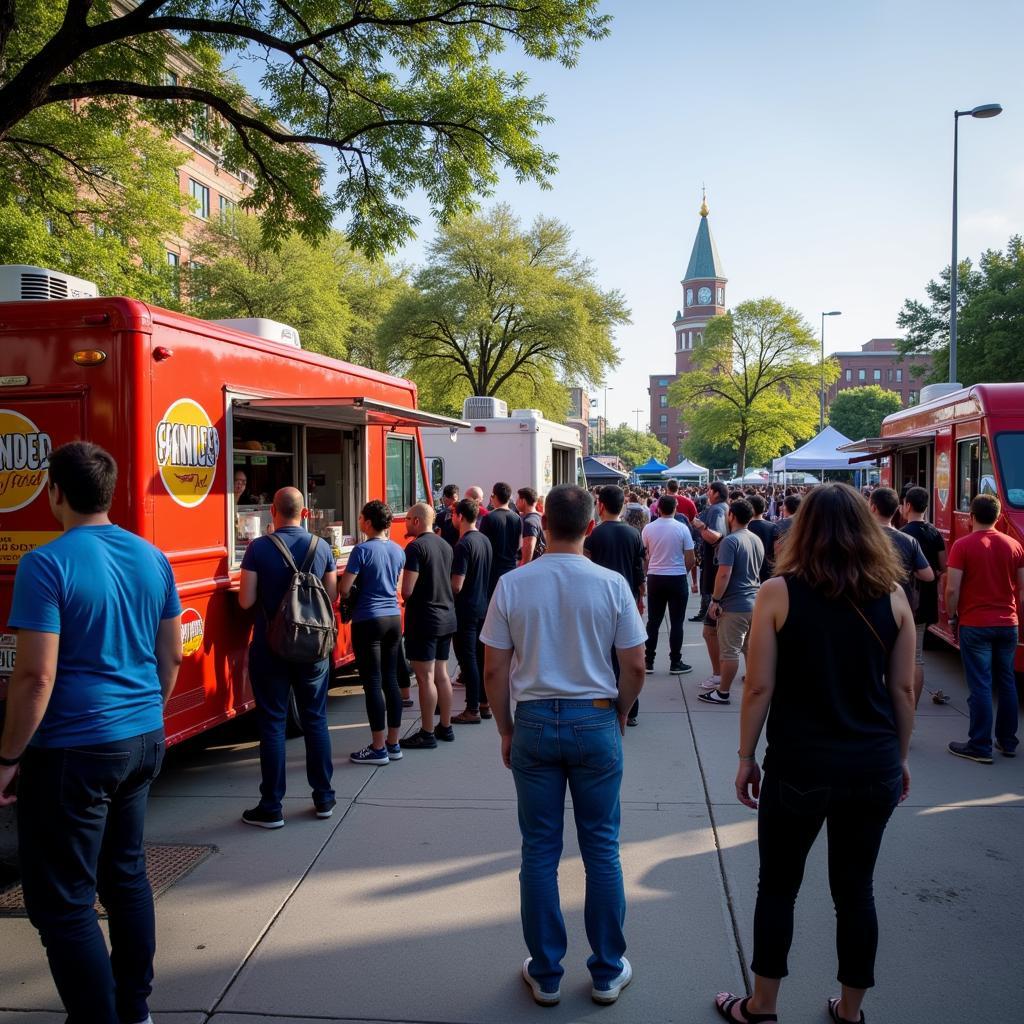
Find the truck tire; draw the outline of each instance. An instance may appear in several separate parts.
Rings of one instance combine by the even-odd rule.
[[[303,735],[304,731],[299,714],[296,697],[293,690],[289,691],[287,716],[286,717],[286,736],[290,738],[295,738]]]

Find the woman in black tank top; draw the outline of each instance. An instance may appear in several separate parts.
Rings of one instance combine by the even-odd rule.
[[[837,1024],[862,1021],[861,1002],[873,982],[878,927],[872,895],[873,871],[885,827],[894,807],[910,793],[907,756],[914,715],[913,669],[915,641],[913,616],[899,582],[903,571],[891,545],[857,491],[842,483],[815,487],[804,499],[771,579],[762,585],[755,606],[741,716],[737,798],[758,811],[759,883],[754,919],[753,995],[745,1000],[721,991],[715,1005],[726,1020],[762,1024],[776,1021],[776,1002],[793,934],[793,913],[807,855],[822,826],[827,822],[830,888],[835,906],[841,995],[828,1000],[828,1013]],[[767,742],[763,782],[754,754],[767,719]]]

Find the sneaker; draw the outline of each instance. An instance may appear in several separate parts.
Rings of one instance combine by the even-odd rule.
[[[697,615],[689,617],[688,621],[693,622],[703,622],[706,615],[698,614]]]
[[[389,754],[386,748],[377,749],[369,745],[356,752],[350,754],[350,761],[357,764],[380,765],[388,764],[390,759]]]
[[[402,759],[402,748],[400,743],[394,744],[386,744],[386,750],[388,755],[389,761],[396,761]]]
[[[1004,756],[1010,758],[1016,757],[1016,748],[1010,749],[1005,748],[999,741],[995,741],[994,745],[996,750]]]
[[[330,797],[330,799],[314,805],[317,818],[324,819],[330,818],[336,805],[336,799]]]
[[[645,668],[646,674],[654,674],[654,665],[652,661],[647,661]]]
[[[670,667],[670,674],[677,675],[687,674],[693,671],[693,667],[679,660],[671,662]]]
[[[413,699],[410,698],[406,698],[402,700],[402,708],[411,708],[415,705]]]
[[[560,1001],[560,987],[552,991],[544,991],[539,982],[530,975],[528,969],[533,958],[528,958],[523,962],[522,977],[531,989],[534,1001],[540,1006],[554,1006]]]
[[[492,719],[493,715],[487,703],[481,703],[479,711],[480,715],[482,719]]]
[[[463,712],[452,717],[452,724],[480,724],[482,720],[479,711],[474,711],[467,708]]]
[[[716,689],[710,691],[698,694],[698,700],[707,703],[715,705],[730,705],[730,698],[728,693],[723,694],[720,690]]]
[[[956,756],[973,761],[980,764],[993,764],[993,758],[989,755],[982,754],[973,750],[968,743],[950,742],[948,745],[949,752]]]
[[[629,727],[634,727],[638,726],[638,721],[636,717],[628,717],[626,724]]]
[[[616,1002],[623,989],[629,985],[632,979],[632,970],[630,962],[622,956],[622,969],[619,975],[612,979],[608,988],[600,989],[593,987],[591,995],[594,1002],[604,1005],[609,1005]]]
[[[435,739],[445,742],[454,742],[455,738],[455,733],[452,726],[444,726],[439,723],[435,727],[433,732]]]
[[[258,827],[266,829],[275,829],[283,827],[285,822],[281,811],[269,812],[258,806],[253,808],[245,810],[242,815],[243,822]]]
[[[437,740],[432,732],[426,732],[421,729],[416,733],[403,739],[401,742],[403,749],[436,749],[437,745]]]
[[[699,689],[704,691],[713,690],[717,690],[720,683],[720,677],[712,675],[698,684]]]

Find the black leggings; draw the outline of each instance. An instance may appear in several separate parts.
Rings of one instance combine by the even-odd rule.
[[[888,782],[838,787],[819,782],[782,778],[769,770],[762,781],[758,817],[760,873],[754,920],[754,946],[751,970],[762,977],[776,979],[787,976],[787,958],[793,936],[794,903],[801,884],[806,858],[823,824],[827,822],[829,882],[837,920],[838,981],[850,987],[864,989],[874,986],[874,964],[879,936],[873,894],[873,874],[882,836],[901,791],[901,775],[896,775]]]
[[[371,731],[401,727],[402,703],[397,678],[397,662],[399,655],[401,632],[401,620],[399,616],[389,616],[352,623],[352,643],[363,689]]]
[[[479,636],[484,620],[473,617],[458,620],[458,627],[453,639],[454,649],[459,665],[462,681],[465,687],[467,710],[478,711],[481,702],[486,703],[482,677],[483,663],[479,656],[479,652],[482,646],[479,642]]]

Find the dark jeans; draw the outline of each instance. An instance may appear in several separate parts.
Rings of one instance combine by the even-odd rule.
[[[995,736],[1004,750],[1015,751],[1018,744],[1018,701],[1014,671],[1014,660],[1018,639],[1017,627],[979,627],[961,626],[959,632],[961,653],[969,694],[968,702],[970,715],[969,744],[974,751],[989,756],[992,751],[993,717],[993,690],[998,693],[998,709],[995,719]]]
[[[19,852],[26,909],[44,944],[54,982],[65,1007],[69,1024],[134,1024],[148,1017],[147,1000],[152,990],[155,925],[152,894],[145,868],[143,837],[146,803],[151,783],[159,773],[165,750],[163,728],[126,740],[71,748],[28,748],[21,766],[17,806]],[[97,892],[108,914],[111,949],[109,955],[94,908]]]
[[[777,979],[788,975],[787,959],[793,936],[794,903],[801,884],[806,858],[823,824],[827,822],[829,882],[837,920],[838,981],[853,988],[872,988],[878,932],[873,893],[873,873],[884,829],[900,797],[902,780],[898,773],[889,782],[837,787],[811,780],[784,779],[769,770],[762,781],[758,811],[759,883],[754,918],[754,945],[751,969],[763,977]]]
[[[374,731],[400,727],[402,718],[402,701],[397,678],[397,666],[399,657],[405,658],[400,646],[401,636],[401,620],[399,616],[388,616],[352,623],[352,643],[363,688],[370,727]]]
[[[272,813],[280,812],[286,788],[286,727],[290,692],[294,692],[304,736],[306,759],[306,772],[314,803],[320,804],[334,799],[335,794],[331,784],[333,773],[331,742],[326,715],[326,700],[329,683],[329,664],[327,660],[310,664],[288,662],[267,651],[251,647],[249,658],[249,673],[256,705],[260,738],[261,792],[260,808]]]
[[[453,641],[455,654],[460,668],[462,681],[465,687],[467,709],[477,711],[482,700],[486,703],[486,696],[483,691],[482,673],[483,665],[479,658],[479,636],[484,620],[473,617],[463,618],[459,616],[458,625]]]
[[[673,662],[681,660],[686,605],[688,598],[688,575],[668,576],[648,575],[647,580],[648,619],[647,628],[646,657],[647,663],[652,663],[656,654],[658,635],[667,608],[670,621],[670,660]]]

